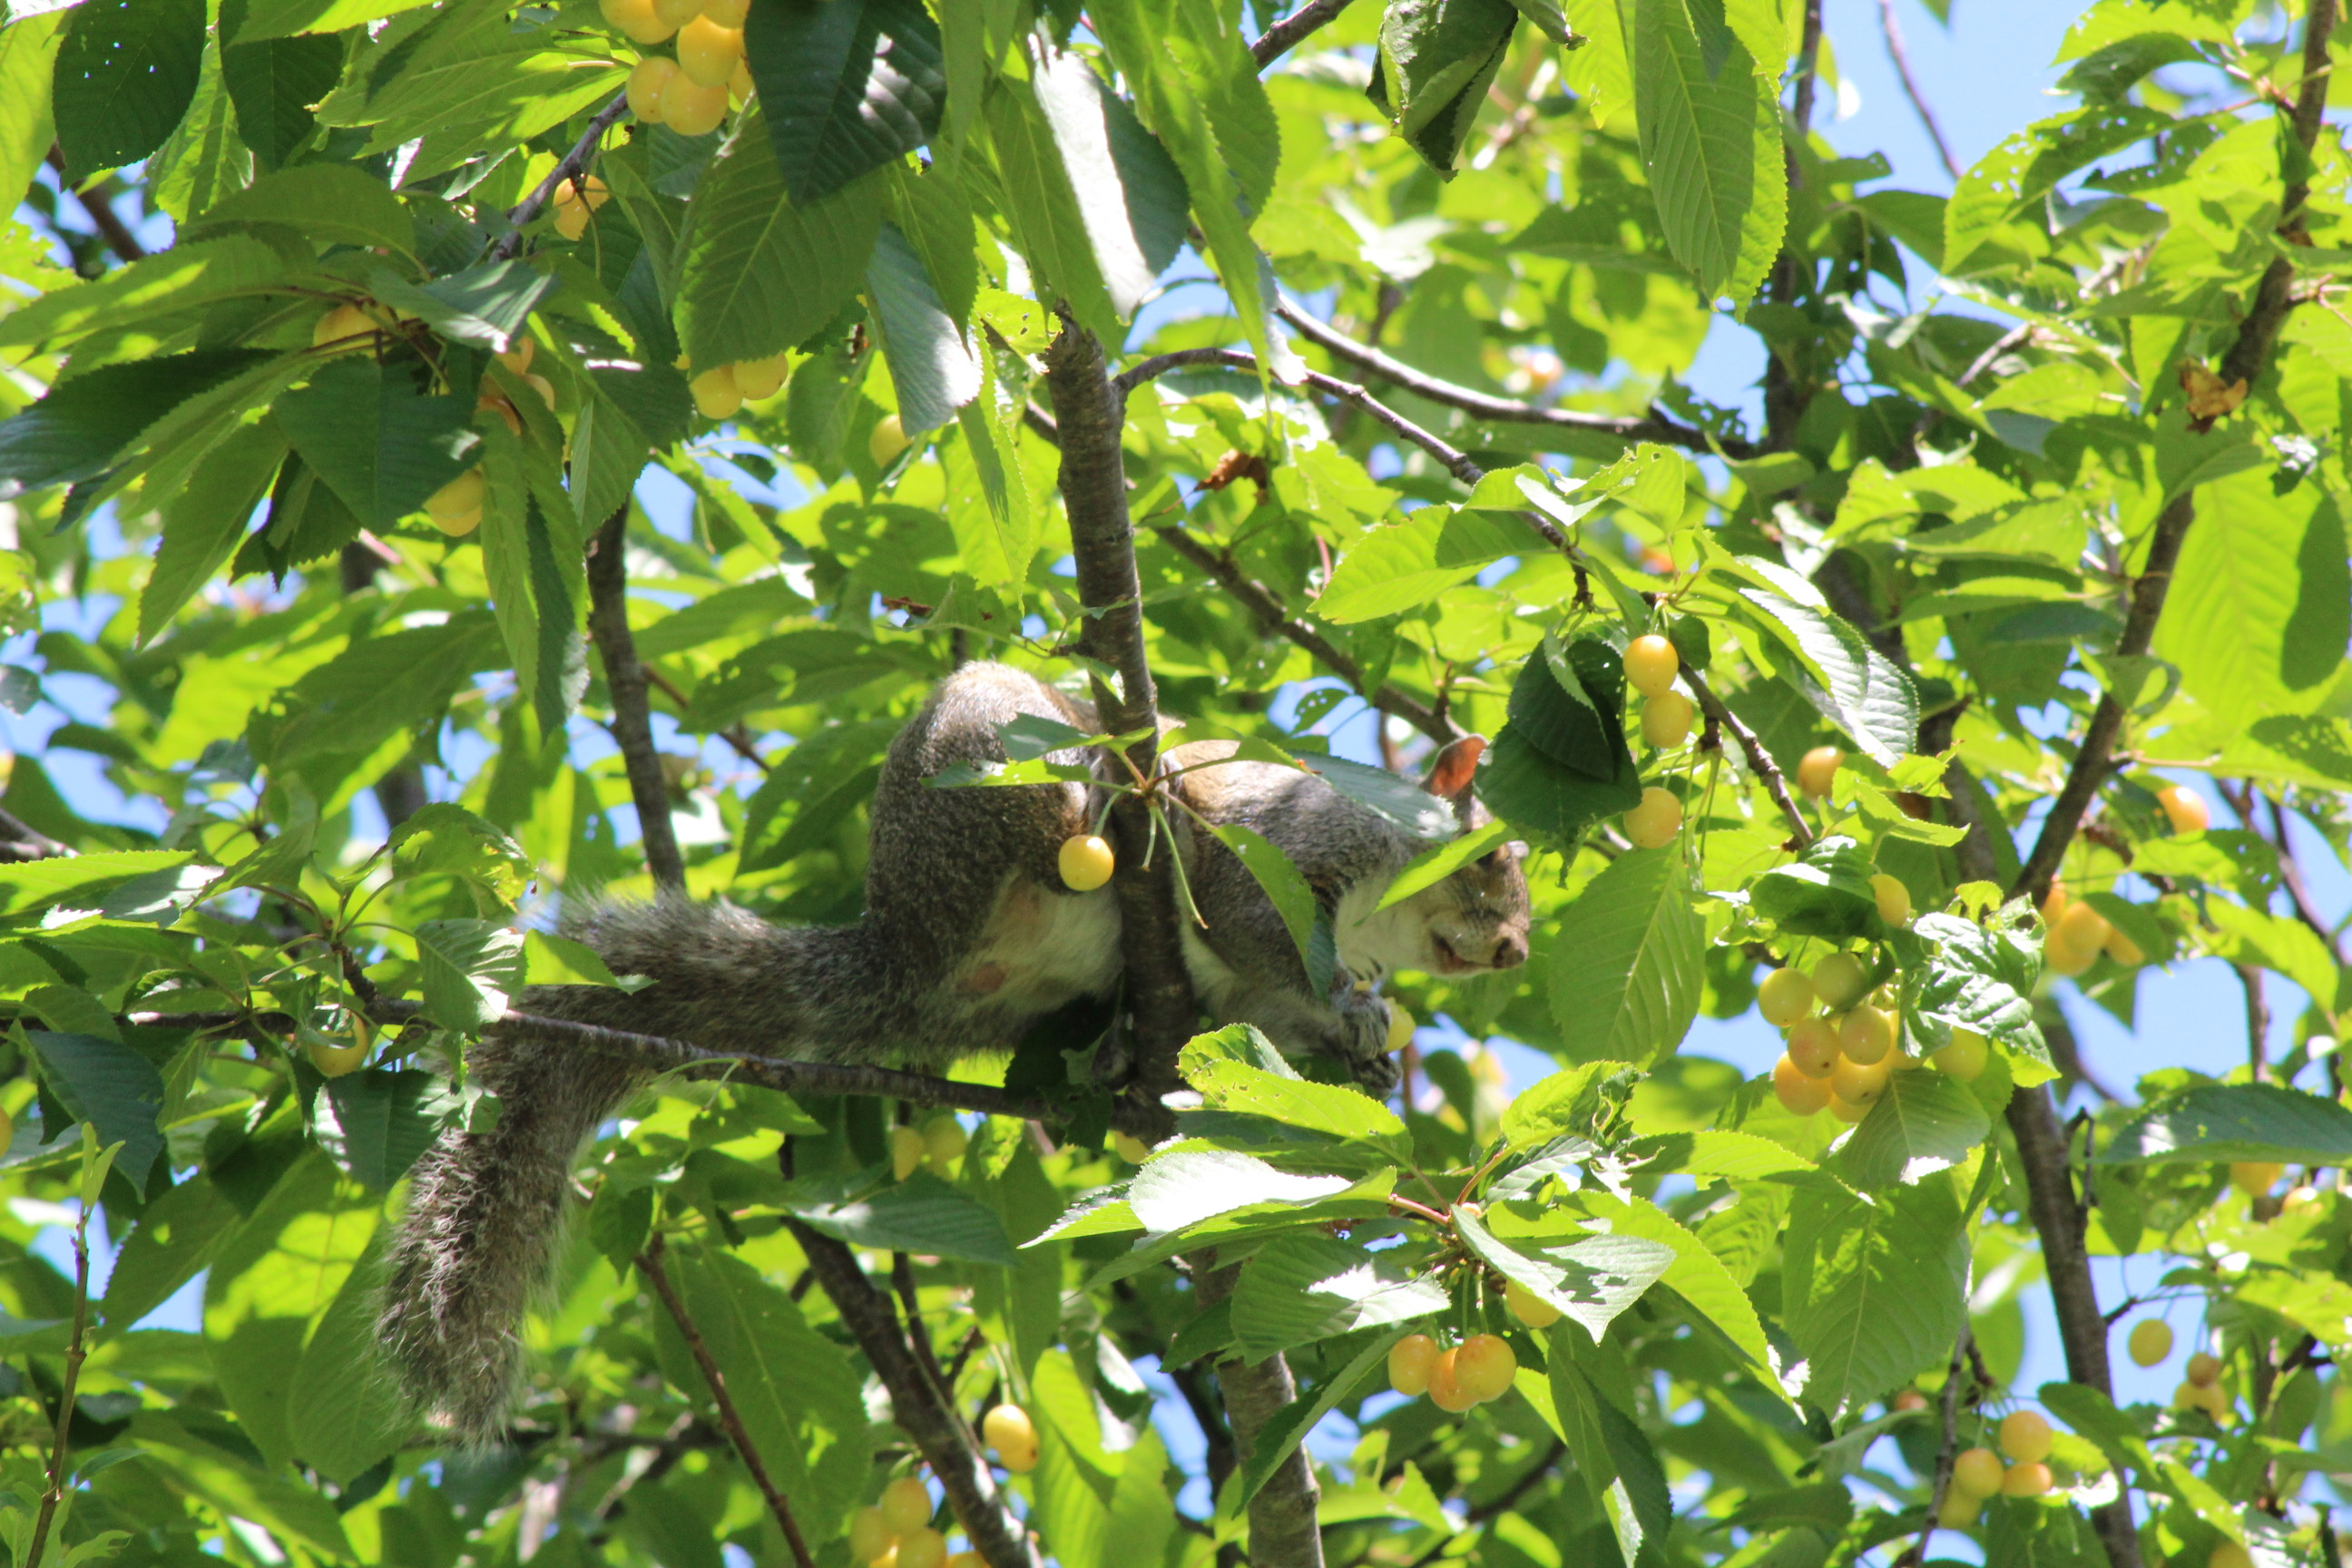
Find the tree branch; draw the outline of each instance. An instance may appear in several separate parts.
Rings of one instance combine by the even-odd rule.
[[[1042,1561],[1020,1521],[1013,1515],[967,1426],[932,1389],[914,1355],[890,1300],[868,1279],[849,1247],[787,1215],[785,1224],[808,1259],[809,1268],[890,1395],[895,1423],[906,1432],[942,1485],[948,1503],[973,1547],[992,1568],[1043,1568]]]
[[[1733,736],[1749,767],[1790,825],[1799,848],[1811,844],[1816,835],[1788,791],[1784,776],[1758,737],[1709,689],[1696,670],[1685,667],[1680,676],[1695,696],[1703,713]]]
[[[1350,0],[1310,0],[1295,11],[1273,23],[1251,47],[1251,54],[1261,69],[1333,19],[1350,4]]]
[[[2279,860],[2282,880],[2298,916],[2340,962],[2345,962],[2339,934],[2328,922],[2309,890],[2289,836],[2289,826],[2279,800],[2263,795],[2272,821],[2271,839]],[[2259,835],[2260,828],[2249,815],[2245,825]]]
[[[1447,716],[1418,699],[1385,685],[1368,691],[1360,664],[1304,622],[1290,617],[1275,592],[1247,576],[1229,554],[1215,551],[1178,525],[1154,528],[1159,538],[1179,555],[1212,577],[1236,601],[1257,618],[1265,630],[1291,641],[1349,684],[1367,702],[1382,712],[1394,715],[1442,744],[1466,733]]]
[[[575,144],[535,188],[506,215],[511,230],[492,249],[493,258],[509,260],[519,255],[524,243],[523,230],[541,214],[560,184],[580,179],[595,155],[604,135],[628,111],[626,93],[618,95],[597,112]]]
[[[1879,0],[1879,9],[1885,43],[1905,92],[1950,178],[1957,182],[1963,174],[1913,73],[1902,33],[1895,15],[1893,0]]]
[[[2011,891],[2038,900],[2042,896],[2112,766],[2111,753],[2126,716],[2122,705],[2103,692],[2086,729],[2076,759]],[[2133,584],[2126,624],[2113,653],[2124,657],[2143,656],[2149,647],[2193,512],[2192,489],[2169,500],[2157,520],[2145,567]],[[2292,300],[2289,289],[2294,268],[2280,258],[2269,263],[2258,286],[2255,300],[2221,367],[2224,383],[2259,379]],[[2314,147],[2321,124],[2329,70],[2327,39],[2336,24],[2338,0],[2313,0],[2307,16],[2302,54],[2303,76],[2292,118],[2293,132],[2306,153]],[[2299,213],[2310,192],[2306,182],[2292,181],[2285,189],[2282,205],[2281,232],[2299,232]]]
[[[1949,1490],[1957,1448],[1958,1394],[1973,1335],[1964,1324],[1956,1340],[1940,1400],[1940,1440],[1932,1473],[1927,1519],[1916,1543],[1899,1557],[1896,1568],[1912,1568],[1926,1562],[1927,1549]]]
[[[89,188],[75,187],[66,176],[66,167],[61,149],[53,143],[47,155],[47,161],[57,172],[60,185],[72,195],[110,249],[125,263],[144,258],[148,253],[102,195],[93,195]],[[100,182],[92,181],[92,189]]]
[[[1159,713],[1146,649],[1121,446],[1125,387],[1110,382],[1099,342],[1065,312],[1058,335],[1045,352],[1046,379],[1059,436],[1059,483],[1070,523],[1076,579],[1085,616],[1078,648],[1094,664],[1096,700],[1104,727],[1112,733],[1143,732],[1125,754],[1137,777],[1152,778],[1158,759]],[[1132,794],[1122,796],[1108,814],[1118,852],[1114,885],[1122,916],[1121,946],[1139,1049],[1138,1076],[1129,1096],[1164,1118],[1161,1096],[1181,1086],[1176,1058],[1198,1022],[1177,914],[1171,845],[1152,854],[1160,837],[1150,803]]]
[[[1318,1518],[1319,1489],[1304,1443],[1297,1445],[1249,1503],[1249,1561],[1255,1568],[1321,1568],[1323,1557]],[[1237,1353],[1215,1365],[1240,1461],[1246,1462],[1266,1425],[1298,1394],[1285,1356],[1276,1352],[1253,1364]],[[1193,1256],[1192,1279],[1198,1310],[1209,1310],[1230,1298],[1237,1279],[1239,1264],[1219,1268],[1212,1252]]]
[[[1641,417],[1618,416],[1543,407],[1465,387],[1413,368],[1373,347],[1355,341],[1285,300],[1276,300],[1276,312],[1302,335],[1339,359],[1426,399],[1490,421],[1536,425],[1630,442],[1654,441],[1703,453],[1744,458],[1755,455],[1752,444],[1740,439],[1714,437],[1700,430],[1676,423],[1656,409]]]
[[[684,866],[671,821],[667,785],[652,740],[646,672],[638,659],[626,613],[625,532],[628,509],[625,502],[598,531],[585,570],[590,592],[589,630],[604,663],[614,711],[613,733],[623,755],[626,775],[638,816],[646,862],[658,894],[684,894]]]
[[[775,1485],[742,1423],[722,1373],[665,1270],[665,1238],[656,1230],[634,1261],[659,1298],[677,1329],[710,1391],[721,1427],[767,1503],[800,1568],[814,1568],[813,1558],[786,1500]]]

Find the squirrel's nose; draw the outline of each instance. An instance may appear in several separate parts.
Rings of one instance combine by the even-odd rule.
[[[1528,943],[1524,935],[1507,932],[1497,937],[1491,960],[1495,968],[1505,969],[1516,967],[1523,963],[1528,955]]]

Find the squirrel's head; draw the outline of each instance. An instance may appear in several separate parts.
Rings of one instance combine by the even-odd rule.
[[[1407,901],[1421,916],[1421,938],[1426,951],[1417,966],[1434,973],[1456,974],[1516,967],[1528,958],[1530,921],[1529,896],[1523,870],[1527,845],[1514,840],[1499,844]],[[1446,743],[1432,756],[1422,787],[1450,803],[1462,832],[1474,832],[1489,825],[1494,818],[1474,794],[1475,770],[1487,745],[1485,738],[1472,734]]]

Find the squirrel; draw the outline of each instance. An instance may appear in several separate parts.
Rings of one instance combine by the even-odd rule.
[[[970,663],[945,679],[888,750],[873,804],[864,915],[845,927],[779,927],[724,900],[599,901],[567,923],[617,973],[653,981],[639,991],[578,985],[525,986],[517,1010],[750,1054],[942,1071],[958,1057],[1013,1049],[1032,1025],[1068,1003],[1111,994],[1121,973],[1119,907],[1110,888],[1072,892],[1056,868],[1062,844],[1091,831],[1108,795],[1098,782],[940,789],[928,782],[949,768],[1008,761],[998,726],[1029,715],[1098,733],[1093,706],[1003,664]],[[1372,906],[1423,843],[1305,770],[1230,757],[1236,743],[1213,740],[1171,747],[1161,766],[1184,772],[1166,784],[1210,824],[1248,826],[1290,856],[1332,923],[1338,959],[1328,992],[1318,994],[1284,921],[1236,855],[1179,812],[1168,814],[1204,930],[1186,921],[1185,960],[1201,1005],[1219,1022],[1255,1024],[1284,1051],[1334,1057],[1377,1094],[1395,1087],[1387,1005],[1368,983],[1399,967],[1452,975],[1513,967],[1527,959],[1529,910],[1521,845],[1507,842],[1382,911]],[[409,1397],[464,1441],[488,1442],[502,1429],[522,1367],[520,1322],[552,1269],[578,1148],[654,1074],[655,1067],[538,1038],[491,1036],[470,1057],[475,1075],[501,1102],[494,1127],[448,1132],[416,1165],[405,1215],[387,1248],[379,1327],[394,1374]],[[1470,790],[1483,741],[1468,736],[1436,752],[1423,786],[1448,801],[1464,832],[1491,821]],[[1050,754],[1108,778],[1108,761],[1088,747]]]

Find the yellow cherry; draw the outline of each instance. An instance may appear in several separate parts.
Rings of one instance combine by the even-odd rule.
[[[1406,1335],[1390,1349],[1388,1359],[1388,1368],[1392,1390],[1406,1396],[1417,1396],[1427,1392],[1440,1352],[1435,1341],[1424,1332]]]
[[[1672,793],[1654,785],[1643,790],[1640,803],[1623,815],[1622,823],[1627,837],[1638,849],[1655,849],[1671,842],[1678,833],[1683,818],[1683,805]]]
[[[1809,750],[1800,761],[1797,771],[1798,786],[1806,795],[1816,799],[1825,798],[1832,793],[1835,774],[1842,763],[1843,754],[1837,747],[1822,746]]]
[[[1891,926],[1900,927],[1907,924],[1912,910],[1910,895],[1906,886],[1899,879],[1889,874],[1880,873],[1873,876],[1870,880],[1878,911],[1883,921]]]
[[[1891,1072],[1891,1064],[1883,1058],[1873,1063],[1859,1063],[1848,1058],[1842,1058],[1832,1071],[1830,1083],[1834,1098],[1852,1107],[1865,1108],[1883,1095]]]
[[[744,56],[741,31],[724,26],[701,15],[684,24],[676,41],[678,68],[700,85],[724,89]]]
[[[748,16],[751,0],[702,0],[701,14],[720,26],[739,29],[743,26]]]
[[[1864,994],[1868,985],[1868,971],[1860,959],[1852,953],[1833,952],[1817,963],[1811,973],[1811,985],[1826,1011],[1841,1012],[1852,1006]]]
[[[894,1178],[901,1182],[909,1178],[921,1164],[928,1152],[928,1145],[921,1131],[910,1126],[898,1125],[889,1130],[888,1143]]]
[[[2103,948],[2109,958],[2121,967],[2129,968],[2137,967],[2146,963],[2146,955],[2119,927],[2111,926]]]
[[[700,0],[651,0],[658,21],[674,30],[683,27],[687,23],[702,14],[704,8]]]
[[[1826,1108],[1831,1100],[1831,1089],[1827,1080],[1809,1076],[1784,1054],[1775,1064],[1772,1075],[1775,1095],[1784,1109],[1797,1116],[1810,1116]]]
[[[2225,1542],[2216,1546],[2209,1554],[2204,1568],[2254,1568],[2253,1560],[2245,1547],[2234,1542]]]
[[[2053,1472],[2046,1464],[2039,1461],[2025,1461],[2010,1467],[2004,1475],[2001,1487],[2001,1495],[2016,1498],[2027,1498],[2043,1495],[2052,1489],[2053,1483]]]
[[[730,366],[721,365],[701,373],[692,379],[689,387],[698,411],[709,420],[722,420],[731,416],[740,408],[743,399]]]
[[[306,1042],[305,1050],[313,1067],[324,1077],[331,1079],[347,1075],[363,1065],[369,1054],[368,1044],[362,1039],[347,1045],[324,1045]]]
[[[643,123],[660,124],[663,119],[662,95],[678,68],[675,61],[666,57],[654,56],[644,58],[633,68],[626,86],[626,95],[631,112]]]
[[[2046,1459],[2053,1447],[2053,1432],[2048,1421],[2036,1412],[2021,1410],[2005,1416],[1999,1428],[1999,1443],[2002,1453],[2014,1462],[2030,1463]]]
[[[965,1131],[952,1115],[942,1115],[932,1120],[923,1129],[927,1161],[939,1173],[945,1174],[947,1167],[963,1155],[969,1142]]]
[[[2173,784],[2158,791],[2158,802],[2177,835],[2202,832],[2210,826],[2210,808],[2204,798],[2184,785]]]
[[[936,1530],[924,1525],[904,1534],[898,1546],[895,1568],[945,1568],[948,1555],[944,1537]]]
[[[2200,1388],[2208,1388],[2217,1385],[2223,1369],[2218,1359],[2207,1352],[2200,1352],[2191,1354],[2185,1364],[2184,1374],[2189,1384]]]
[[[1937,1069],[1960,1081],[1972,1081],[1984,1072],[1990,1054],[1987,1041],[1982,1035],[1964,1027],[1955,1027],[1951,1032],[1949,1044],[1931,1056],[1930,1062]]]
[[[1679,656],[1671,642],[1664,636],[1651,634],[1633,638],[1622,658],[1627,682],[1646,698],[1654,698],[1669,691],[1679,671]]]
[[[2127,1339],[2128,1354],[2135,1364],[2144,1368],[2155,1366],[2168,1358],[2173,1347],[2174,1336],[2168,1323],[2159,1319],[2145,1319],[2135,1324]]]
[[[1765,1021],[1776,1027],[1788,1028],[1812,1012],[1816,999],[1813,984],[1806,974],[1792,967],[1783,967],[1766,976],[1759,987],[1758,1008]]]
[[[1974,1447],[1955,1458],[1950,1484],[1952,1489],[1979,1500],[1994,1495],[1999,1491],[2005,1468],[1998,1455],[1987,1447]]]
[[[450,539],[464,539],[477,531],[482,520],[482,510],[478,508],[470,511],[447,515],[428,513],[428,520],[436,530]]]
[[[1132,1165],[1140,1165],[1148,1160],[1151,1149],[1140,1138],[1123,1131],[1114,1131],[1111,1134],[1112,1148],[1118,1156]]]
[[[1390,1010],[1386,1050],[1391,1054],[1401,1051],[1412,1042],[1417,1026],[1411,1013],[1396,1002],[1391,1001],[1388,1004]]]
[[[884,1489],[878,1504],[885,1521],[896,1534],[902,1536],[926,1526],[932,1516],[933,1507],[929,1493],[921,1479],[913,1476],[902,1476],[889,1482]]]
[[[1643,707],[1642,727],[1644,739],[1654,748],[1664,750],[1681,745],[1687,739],[1694,716],[1694,707],[1689,699],[1670,689],[1647,699]]]
[[[1539,1330],[1549,1327],[1562,1316],[1561,1312],[1549,1301],[1534,1294],[1516,1281],[1507,1281],[1505,1289],[1505,1305],[1511,1316],[1527,1327]]]
[[[1977,1523],[1982,1509],[1983,1497],[1962,1491],[1956,1485],[1948,1491],[1937,1512],[1937,1524],[1946,1529],[1966,1529]]]
[[[2230,1165],[2231,1184],[2250,1197],[2265,1195],[2284,1175],[2284,1164],[2270,1162],[2236,1162]]]
[[[869,456],[877,468],[887,468],[911,443],[905,431],[899,416],[891,413],[877,420],[869,437]]]
[[[989,1410],[982,1421],[982,1436],[989,1447],[996,1452],[1003,1467],[1014,1473],[1025,1473],[1034,1468],[1038,1458],[1039,1440],[1034,1426],[1027,1412],[1017,1405],[1001,1404]]]
[[[1090,892],[1108,884],[1115,868],[1115,855],[1109,844],[1098,835],[1072,837],[1062,844],[1057,856],[1059,874],[1066,886],[1075,891]]]
[[[1834,1021],[1817,1016],[1801,1019],[1788,1031],[1784,1056],[1807,1078],[1827,1079],[1841,1058]]]
[[[1454,1415],[1465,1412],[1478,1402],[1477,1396],[1459,1380],[1457,1364],[1458,1350],[1449,1349],[1441,1352],[1433,1363],[1429,1375],[1427,1391],[1432,1401],[1443,1410]]]
[[[469,512],[478,512],[483,505],[487,489],[486,478],[480,467],[477,466],[465,471],[436,490],[425,503],[425,510],[436,516],[457,516]]]
[[[891,1549],[894,1534],[879,1509],[869,1505],[859,1509],[854,1513],[848,1534],[849,1546],[853,1561],[858,1563],[870,1563]]]
[[[1482,1333],[1471,1336],[1458,1350],[1454,1371],[1456,1381],[1480,1403],[1497,1398],[1511,1387],[1517,1370],[1516,1355],[1508,1342],[1496,1335]]]
[[[735,382],[746,402],[761,401],[772,396],[782,388],[789,374],[790,363],[789,351],[765,358],[736,363],[732,368]]]
[[[712,132],[723,121],[728,109],[728,90],[724,83],[711,88],[698,83],[682,70],[672,76],[665,85],[659,100],[663,121],[680,135],[696,138]]]
[[[1895,1045],[1895,1022],[1893,1015],[1865,1003],[1853,1008],[1843,1016],[1839,1027],[1840,1052],[1850,1061],[1864,1067],[1883,1061]]]
[[[600,0],[600,11],[605,23],[640,45],[659,43],[676,30],[676,24],[667,24],[661,19],[652,0]]]

